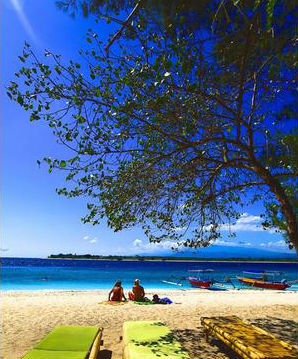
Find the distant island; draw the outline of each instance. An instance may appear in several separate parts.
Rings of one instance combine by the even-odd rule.
[[[99,260],[130,261],[196,261],[200,262],[204,261],[209,262],[224,262],[228,261],[235,262],[233,261],[246,262],[297,262],[298,260],[294,258],[260,258],[251,258],[253,257],[241,258],[234,257],[228,258],[204,258],[186,257],[164,256],[143,256],[135,255],[131,256],[109,255],[101,255],[81,254],[83,255],[69,253],[65,254],[59,253],[61,254],[52,254],[47,257],[49,259],[70,259]]]

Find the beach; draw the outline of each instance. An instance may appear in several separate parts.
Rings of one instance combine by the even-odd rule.
[[[98,359],[120,359],[122,354],[122,343],[120,339],[123,322],[130,320],[156,320],[165,322],[173,331],[193,359],[220,358],[239,358],[216,340],[207,345],[205,341],[200,323],[200,317],[207,316],[235,315],[266,330],[297,347],[298,309],[298,292],[288,292],[257,290],[235,290],[224,292],[216,292],[201,290],[177,290],[149,289],[146,294],[150,299],[155,292],[161,297],[170,297],[174,303],[170,305],[140,305],[130,302],[120,305],[111,305],[106,303],[108,290],[100,290],[77,291],[73,290],[15,291],[1,292],[1,359],[17,359],[22,357],[25,353],[42,339],[50,330],[59,325],[90,325],[104,328],[103,336],[104,344],[101,349]]]

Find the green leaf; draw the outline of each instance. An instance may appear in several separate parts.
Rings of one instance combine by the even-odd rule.
[[[77,122],[80,124],[82,124],[86,122],[86,120],[83,116],[79,115],[77,115],[76,118],[77,118]]]
[[[66,166],[66,161],[65,160],[61,160],[60,162],[60,166],[61,168],[65,168]]]
[[[56,72],[60,75],[61,73],[61,68],[60,70],[59,66],[55,65],[57,66],[54,67]]]
[[[17,101],[22,107],[24,103],[23,97],[20,95],[18,95],[17,97]]]

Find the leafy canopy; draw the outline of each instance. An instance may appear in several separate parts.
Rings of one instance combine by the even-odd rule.
[[[97,33],[90,31],[86,39],[90,45],[87,51],[81,51],[82,63],[72,62],[64,64],[60,56],[46,51],[44,61],[40,60],[27,43],[20,60],[27,64],[16,74],[18,81],[12,82],[8,90],[8,95],[31,113],[30,120],[45,120],[53,130],[58,141],[66,146],[73,155],[64,159],[45,158],[51,172],[54,168],[65,169],[70,187],[59,189],[58,193],[69,197],[86,196],[90,197],[89,212],[82,221],[97,224],[105,217],[115,232],[141,223],[151,242],[166,238],[191,247],[204,246],[220,237],[220,224],[240,218],[239,206],[261,199],[266,203],[269,216],[264,222],[265,227],[275,226],[284,231],[290,246],[297,246],[297,157],[297,137],[294,68],[296,60],[294,54],[295,30],[292,1],[274,3],[279,16],[268,19],[268,9],[259,2],[224,1],[220,3],[204,2],[212,12],[201,25],[192,26],[193,18],[178,11],[169,23],[161,22],[159,15],[140,10],[114,47],[107,54]]]

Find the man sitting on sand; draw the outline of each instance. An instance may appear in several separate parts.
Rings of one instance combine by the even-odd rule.
[[[144,289],[140,284],[140,282],[137,278],[134,282],[134,285],[131,292],[128,293],[128,296],[130,300],[139,301],[145,301],[145,293]]]
[[[122,284],[120,280],[118,280],[115,284],[113,288],[109,293],[108,301],[117,301],[121,302],[123,298],[124,300],[125,301],[127,300],[124,294],[123,287],[122,289]],[[111,296],[112,294],[112,298]]]

